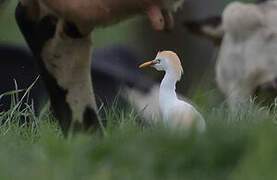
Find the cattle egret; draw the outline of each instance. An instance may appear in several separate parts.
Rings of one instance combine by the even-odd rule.
[[[178,99],[175,91],[176,87],[176,83],[180,80],[183,73],[183,69],[179,58],[175,52],[169,51],[163,51],[159,52],[154,60],[147,62],[138,67],[143,68],[149,66],[153,67],[159,71],[165,71],[165,75],[161,83],[160,87],[159,98],[159,102],[161,113],[162,113],[163,121],[167,126],[175,128],[183,128],[187,129],[195,125],[198,131],[203,132],[205,129],[206,124],[203,118],[199,112],[190,104],[184,101]]]

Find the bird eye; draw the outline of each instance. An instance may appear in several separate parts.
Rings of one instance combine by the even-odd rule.
[[[160,59],[156,59],[156,62],[159,63],[162,61]]]

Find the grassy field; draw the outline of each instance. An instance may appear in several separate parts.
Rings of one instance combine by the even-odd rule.
[[[108,119],[108,125],[104,131],[104,136],[100,136],[99,133],[89,134],[78,134],[69,140],[63,137],[61,131],[47,107],[41,113],[37,118],[34,114],[32,108],[19,102],[14,104],[9,111],[0,113],[0,154],[0,180],[19,179],[25,180],[48,179],[66,180],[75,179],[97,179],[101,180],[118,179],[175,179],[218,180],[273,179],[277,177],[276,167],[277,157],[277,144],[276,140],[277,134],[277,123],[274,110],[270,112],[267,108],[259,108],[253,105],[246,106],[238,112],[231,112],[223,106],[213,108],[202,105],[201,109],[207,122],[207,131],[202,134],[198,134],[193,131],[189,132],[173,132],[161,125],[150,124],[146,125],[139,123],[138,115],[131,109],[126,110],[115,107],[108,110],[104,108],[101,113],[103,118]],[[195,101],[199,101],[203,94],[195,94]],[[213,96],[212,93],[204,96]]]
[[[194,132],[173,132],[160,125],[140,124],[138,115],[131,109],[120,109],[116,107],[109,109],[102,109],[101,116],[108,121],[108,125],[104,130],[104,137],[96,133],[91,134],[81,133],[70,139],[64,138],[59,127],[47,106],[39,115],[35,116],[31,106],[21,103],[17,99],[8,112],[0,112],[0,180],[50,180],[87,180],[134,179],[152,180],[157,179],[222,180],[271,180],[277,177],[276,167],[277,163],[277,128],[276,111],[256,106],[251,103],[237,112],[230,112],[225,106],[218,103],[217,93],[214,89],[205,87],[196,87],[188,94],[199,107],[207,123],[207,131],[201,135]],[[16,2],[14,0],[10,7],[0,19],[0,41],[23,43],[23,39],[16,27],[13,18],[13,9]],[[97,30],[96,35],[95,46],[101,47],[109,43],[129,40],[129,35],[123,29],[134,21],[128,21],[109,30],[105,29]],[[120,32],[118,39],[111,39],[112,33]]]

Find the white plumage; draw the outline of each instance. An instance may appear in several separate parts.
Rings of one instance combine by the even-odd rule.
[[[176,53],[169,51],[162,51],[157,54],[156,58],[152,61],[147,62],[141,65],[140,64],[140,68],[151,66],[160,71],[165,71],[165,75],[162,81],[160,86],[159,99],[159,103],[164,123],[168,126],[174,128],[180,128],[187,129],[196,126],[197,130],[201,132],[205,131],[206,125],[205,121],[199,112],[190,104],[184,101],[178,99],[175,91],[176,87],[176,84],[181,78],[183,71],[180,60]]]

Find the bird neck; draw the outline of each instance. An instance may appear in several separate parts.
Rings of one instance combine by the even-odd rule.
[[[175,74],[170,72],[166,72],[166,73],[161,83],[160,88],[159,98],[160,108],[163,114],[164,115],[165,115],[167,111],[172,105],[178,101],[178,99],[175,91],[176,87],[176,83],[178,79]]]
[[[177,79],[175,74],[170,72],[166,71],[165,75],[162,81],[160,86],[160,90],[164,92],[169,94],[170,95],[176,96],[176,92],[175,92]]]

